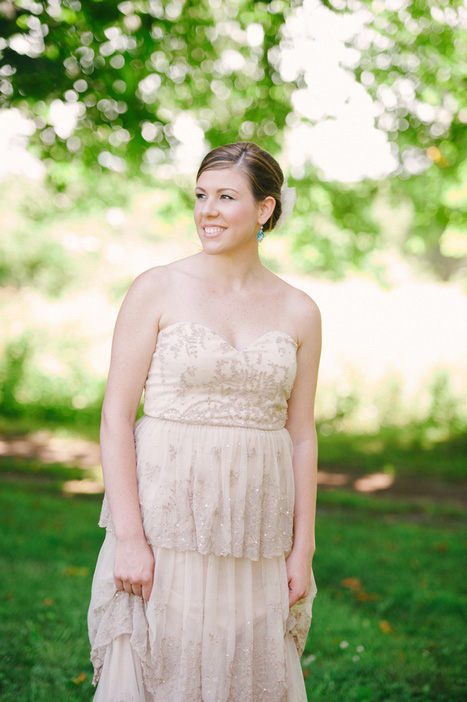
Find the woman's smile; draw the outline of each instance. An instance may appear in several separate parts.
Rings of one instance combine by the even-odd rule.
[[[204,232],[206,237],[209,238],[213,238],[217,236],[225,231],[226,227],[219,227],[205,226],[207,227],[203,227]]]

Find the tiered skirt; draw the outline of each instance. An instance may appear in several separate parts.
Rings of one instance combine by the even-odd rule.
[[[290,513],[293,507],[292,443],[286,429],[272,431],[232,426],[196,425],[144,416],[135,425],[138,489],[145,534],[155,556],[154,582],[149,600],[116,589],[113,574],[116,540],[105,497],[99,524],[107,528],[93,577],[88,623],[96,694],[93,702],[306,702],[307,698],[300,660],[310,628],[316,585],[311,569],[309,594],[290,608],[286,560],[292,541]]]

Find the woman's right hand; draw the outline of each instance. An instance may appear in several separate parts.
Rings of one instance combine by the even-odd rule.
[[[144,537],[133,538],[129,537],[124,537],[117,540],[114,562],[114,569],[113,576],[117,591],[125,591],[130,594],[141,596],[148,602],[151,593],[153,584],[155,561],[153,550]]]

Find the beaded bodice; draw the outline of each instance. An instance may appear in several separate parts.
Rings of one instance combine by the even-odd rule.
[[[235,349],[217,333],[203,324],[188,321],[172,324],[159,331],[156,347],[145,384],[144,413],[150,416],[197,424],[225,425],[247,427],[270,430],[283,428],[287,418],[287,402],[295,380],[297,342],[288,334],[279,330],[268,331],[242,350]]]

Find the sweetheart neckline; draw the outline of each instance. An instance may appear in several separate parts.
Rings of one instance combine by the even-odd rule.
[[[210,327],[202,323],[193,321],[180,321],[171,324],[159,330],[158,334],[159,334],[173,327],[186,324],[191,325],[199,326],[207,330],[220,339],[234,351],[237,353],[242,353],[246,351],[268,335],[275,333],[281,334],[292,341],[296,348],[298,348],[298,343],[293,337],[286,332],[281,330],[275,329],[268,330],[258,337],[252,342],[242,349],[238,349],[230,344],[222,335]]]

